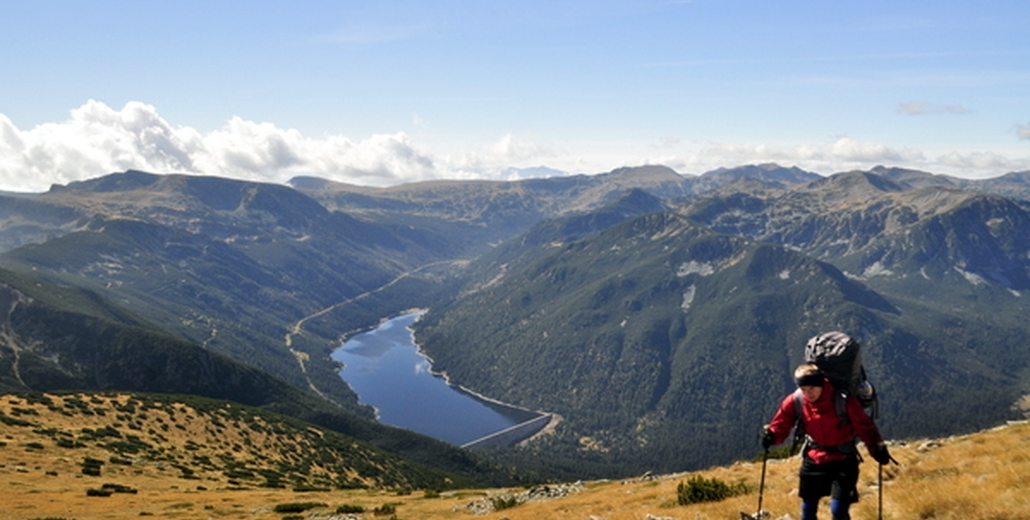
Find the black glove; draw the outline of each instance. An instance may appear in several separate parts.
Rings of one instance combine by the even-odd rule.
[[[898,463],[891,456],[887,447],[885,444],[881,443],[872,451],[871,456],[881,465],[887,465],[891,462]]]
[[[774,434],[770,429],[768,424],[763,427],[763,432],[761,438],[761,444],[764,449],[769,449],[774,443]]]

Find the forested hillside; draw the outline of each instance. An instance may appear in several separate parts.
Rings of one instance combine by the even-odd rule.
[[[4,318],[0,326],[3,342],[0,346],[0,393],[78,390],[96,392],[122,391],[190,395],[223,400],[289,416],[334,431],[375,448],[384,456],[405,458],[464,479],[466,483],[506,483],[517,476],[477,456],[428,437],[376,423],[308,393],[255,368],[170,335],[126,309],[88,290],[55,286],[43,281],[0,270],[0,302]]]
[[[983,427],[1014,416],[1013,405],[1026,391],[1029,332],[1022,322],[1027,272],[1026,209],[1007,199],[940,187],[916,189],[870,173],[848,173],[798,188],[719,194],[681,203],[680,213],[655,213],[593,231],[545,223],[470,266],[473,279],[457,297],[433,308],[418,328],[418,338],[441,370],[462,383],[525,406],[556,412],[568,419],[548,447],[533,446],[514,456],[555,462],[554,452],[582,469],[617,461],[622,468],[671,470],[728,461],[754,444],[754,434],[791,386],[790,371],[800,360],[805,339],[825,330],[844,330],[864,343],[866,367],[883,396],[880,422],[887,435],[917,435],[927,432],[953,433]]]

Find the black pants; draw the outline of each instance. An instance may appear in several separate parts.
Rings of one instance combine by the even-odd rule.
[[[857,456],[850,456],[846,459],[817,464],[808,457],[804,457],[799,474],[799,496],[806,501],[817,500],[828,495],[844,503],[853,503],[858,501],[857,483],[859,474],[859,461]]]

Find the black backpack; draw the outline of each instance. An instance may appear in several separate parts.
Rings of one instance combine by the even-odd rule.
[[[860,345],[855,339],[841,332],[827,332],[812,338],[806,343],[804,361],[817,365],[837,391],[838,397],[852,395],[858,399],[863,408],[871,410],[870,416],[874,419],[878,411],[878,397],[872,385],[868,380],[863,366]],[[841,420],[847,421],[846,414]],[[841,411],[838,407],[838,416]]]
[[[835,331],[821,334],[813,337],[806,343],[804,361],[817,365],[835,389],[835,408],[842,425],[850,422],[846,408],[847,397],[852,394],[857,398],[862,407],[868,410],[871,418],[875,419],[878,414],[878,395],[866,376],[862,361],[860,344],[853,338],[844,333]],[[794,393],[794,401],[797,420],[796,424],[793,451],[805,441],[804,425],[802,421],[802,397],[800,389]]]

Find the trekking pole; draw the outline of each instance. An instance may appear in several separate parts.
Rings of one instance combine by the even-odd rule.
[[[878,490],[878,500],[879,504],[878,511],[878,520],[883,520],[883,464],[878,464],[879,469]]]
[[[763,461],[762,468],[758,501],[758,506],[755,518],[761,518],[763,496],[764,492],[764,485],[766,473],[766,468],[769,451],[769,449],[765,447],[763,454]]]

